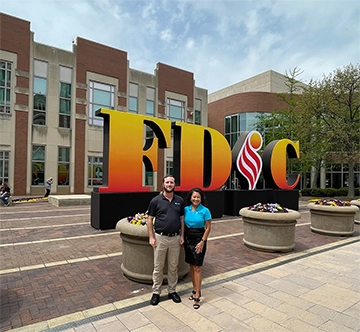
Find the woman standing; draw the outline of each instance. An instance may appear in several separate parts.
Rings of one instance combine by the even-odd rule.
[[[185,253],[185,260],[190,266],[190,273],[193,286],[193,290],[189,300],[194,300],[193,308],[197,310],[200,306],[202,275],[201,267],[203,263],[206,250],[206,244],[211,228],[211,214],[208,208],[204,206],[204,192],[199,188],[192,188],[190,191],[186,199],[186,205],[184,213],[185,231],[184,245]]]

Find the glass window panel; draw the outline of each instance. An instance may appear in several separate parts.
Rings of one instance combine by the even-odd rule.
[[[10,91],[11,93],[10,89],[6,89],[6,98],[5,103],[6,105],[10,105]]]
[[[171,105],[170,108],[170,116],[171,118],[182,119],[182,109],[179,107]]]
[[[332,171],[340,172],[342,169],[342,165],[340,164],[332,164]]]
[[[61,81],[60,86],[60,97],[67,98],[71,98],[71,84],[63,83]]]
[[[110,96],[109,92],[98,90],[94,90],[94,102],[98,104],[106,105],[110,105]]]
[[[4,182],[8,182],[9,180],[9,152],[7,151],[0,151],[0,181]]]
[[[43,162],[32,162],[32,185],[44,185],[44,173],[45,163]]]
[[[5,81],[6,75],[6,71],[4,70],[0,70],[0,86],[3,86],[3,88],[6,84],[6,79]]]
[[[234,146],[237,140],[238,136],[236,133],[232,133],[234,134],[231,134],[231,140],[230,144],[231,148]]]
[[[196,124],[200,125],[201,123],[201,112],[197,110],[195,110],[195,124]]]
[[[35,95],[34,96],[34,109],[39,110],[46,110],[46,96],[37,94]]]
[[[59,163],[58,166],[58,185],[69,185],[69,164]]]
[[[45,162],[44,164],[45,158],[45,146],[41,146],[33,145],[32,148],[32,185],[43,185],[44,183],[44,176]]]
[[[103,170],[102,172],[103,163],[102,158],[98,157],[93,157],[89,156],[88,159],[88,186],[97,186],[102,185],[103,181],[102,176],[103,178]]]
[[[34,94],[39,94],[46,95],[47,93],[46,87],[47,83],[47,80],[43,78],[38,77],[34,77]]]
[[[45,113],[41,111],[34,111],[33,114],[33,124],[40,125],[44,125],[46,124],[46,120]]]
[[[44,161],[45,159],[45,147],[43,146],[38,146],[34,145],[32,151],[32,160],[39,160]]]
[[[59,127],[64,128],[70,128],[70,116],[60,114],[59,117]]]
[[[59,147],[59,152],[58,161],[69,162],[70,160],[70,148],[63,147]]]
[[[173,162],[171,161],[166,161],[166,175],[173,175]]]
[[[135,112],[137,112],[137,104],[138,102],[137,98],[131,97],[129,97],[129,110]]]
[[[225,120],[225,134],[230,133],[230,117],[226,117]]]
[[[0,88],[0,104],[3,105],[4,105],[6,101],[5,96],[5,90],[7,89],[3,88]]]
[[[71,102],[70,100],[60,99],[60,113],[65,114],[70,114],[71,112]]]
[[[246,113],[241,113],[239,114],[240,118],[240,128],[239,128],[241,132],[246,131]]]
[[[154,112],[155,106],[154,102],[150,100],[147,100],[146,103],[146,114],[149,115],[154,116]]]
[[[235,115],[231,117],[231,132],[236,132],[238,131],[237,120],[237,118],[238,120],[237,115]]]

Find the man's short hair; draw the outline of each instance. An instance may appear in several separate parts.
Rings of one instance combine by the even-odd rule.
[[[166,178],[171,177],[174,179],[174,183],[175,181],[175,177],[172,175],[167,175],[163,177],[163,179],[162,183],[164,183]]]

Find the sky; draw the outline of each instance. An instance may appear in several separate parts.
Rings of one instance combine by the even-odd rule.
[[[158,62],[193,72],[196,86],[206,89],[211,93],[271,69],[284,75],[296,68],[303,72],[298,78],[307,83],[310,79],[319,80],[345,65],[360,63],[360,0],[141,0],[0,0],[0,11],[31,22],[30,28],[36,42],[71,51],[73,40],[80,37],[128,52],[130,68],[152,74]]]

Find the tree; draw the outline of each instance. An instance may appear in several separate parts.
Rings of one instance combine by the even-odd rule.
[[[354,197],[354,166],[360,159],[360,65],[354,65],[350,64],[341,69],[337,69],[332,73],[317,81],[311,80],[306,86],[297,78],[302,72],[296,68],[285,75],[288,92],[278,95],[286,103],[287,109],[277,110],[271,114],[260,117],[259,130],[265,130],[265,141],[287,137],[300,141],[301,159],[301,172],[307,172],[314,167],[316,176],[325,162],[341,162],[348,165],[349,176],[348,181],[348,197]],[[314,177],[311,187],[316,187],[317,177]]]
[[[323,77],[323,79],[318,81],[311,81],[303,92],[301,100],[301,108],[307,115],[316,120],[323,136],[328,145],[327,152],[325,156],[327,160],[336,160],[348,165],[349,178],[348,179],[348,197],[354,197],[354,171],[355,163],[360,161],[360,64],[355,65],[349,64],[340,69],[336,69],[333,73]]]
[[[313,168],[315,176],[310,187],[316,187],[317,179],[323,159],[328,147],[327,141],[321,131],[321,125],[318,119],[312,119],[309,126],[309,120],[312,116],[309,111],[310,107],[304,107],[304,103],[302,99],[302,94],[306,86],[298,77],[303,73],[300,69],[296,68],[285,73],[285,81],[288,91],[277,95],[285,103],[286,108],[277,110],[273,113],[260,116],[259,129],[265,132],[265,146],[271,141],[276,139],[289,138],[295,141],[300,141],[300,161],[289,160],[289,167],[288,172],[290,173],[295,166],[297,171],[303,174],[308,174]],[[305,187],[307,178],[303,175],[304,187]],[[314,99],[310,106],[317,104]]]

